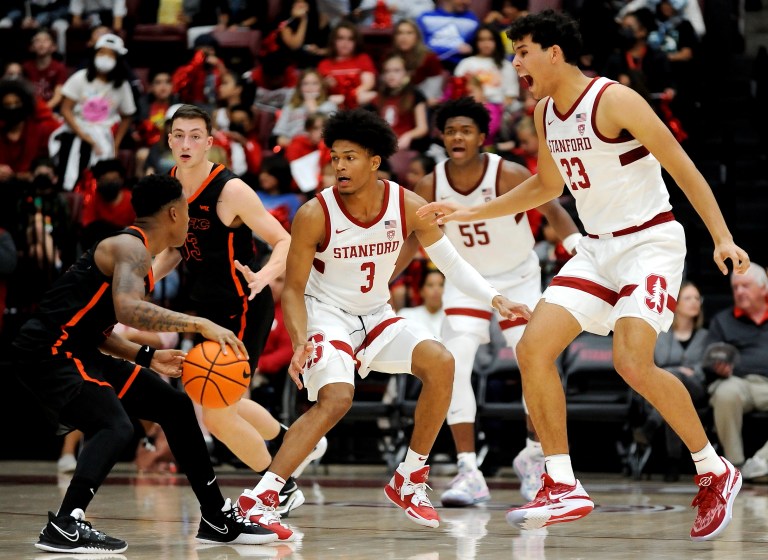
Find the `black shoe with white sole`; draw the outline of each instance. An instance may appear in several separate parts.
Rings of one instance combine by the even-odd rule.
[[[38,541],[35,545],[38,549],[50,552],[83,553],[90,554],[108,552],[119,553],[128,549],[125,541],[111,537],[100,531],[93,529],[91,523],[86,521],[83,510],[78,508],[70,514],[55,515],[51,512],[48,513],[48,522],[41,532]]]
[[[279,493],[279,504],[274,510],[283,517],[288,517],[291,511],[304,504],[305,500],[304,494],[299,488],[294,478],[295,477],[289,477]]]
[[[231,507],[231,500],[227,498],[220,514],[212,518],[201,517],[199,528],[196,538],[200,543],[221,544],[264,544],[278,541],[278,534],[253,523],[238,514],[236,508]]]

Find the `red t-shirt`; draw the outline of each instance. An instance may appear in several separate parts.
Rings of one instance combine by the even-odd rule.
[[[439,59],[435,53],[429,51],[426,55],[420,66],[413,71],[412,82],[416,86],[428,78],[436,76],[442,75],[444,71]]]
[[[82,220],[82,225],[86,226],[95,221],[104,221],[119,227],[126,227],[132,224],[135,220],[135,213],[131,204],[131,189],[124,188],[120,192],[120,200],[115,204],[105,202],[98,194],[94,193],[90,200],[86,200],[83,207]]]
[[[324,58],[319,64],[317,69],[321,76],[334,78],[336,83],[330,90],[329,94],[340,94],[345,96],[345,105],[351,107],[356,105],[356,101],[350,93],[361,84],[360,76],[362,72],[370,72],[376,75],[376,69],[371,58],[366,53],[360,53],[349,58],[340,60],[338,59]]]
[[[48,66],[42,69],[38,68],[35,60],[27,60],[22,65],[23,73],[31,84],[34,86],[36,95],[47,102],[53,97],[56,86],[64,85],[68,77],[68,72],[66,67],[63,63],[53,59]]]

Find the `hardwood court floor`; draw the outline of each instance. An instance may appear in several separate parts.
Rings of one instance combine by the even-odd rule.
[[[0,462],[0,559],[72,559],[105,558],[137,560],[233,560],[243,558],[302,560],[328,559],[381,560],[467,560],[655,559],[716,560],[768,558],[768,485],[745,485],[735,504],[733,522],[718,540],[697,544],[687,538],[695,512],[689,506],[696,490],[690,480],[672,485],[656,481],[633,482],[618,475],[582,474],[580,478],[596,503],[596,510],[584,520],[554,526],[542,533],[525,535],[505,522],[504,514],[509,505],[522,503],[512,471],[489,480],[493,499],[486,507],[466,509],[439,509],[443,521],[438,529],[424,529],[407,520],[402,512],[386,501],[382,489],[389,477],[384,466],[354,467],[331,466],[323,475],[308,471],[300,482],[308,501],[286,521],[304,534],[301,542],[267,546],[198,546],[194,539],[200,516],[194,496],[183,477],[160,475],[138,476],[130,464],[118,464],[88,510],[88,517],[98,529],[127,540],[129,547],[125,554],[104,556],[49,554],[32,547],[46,519],[46,510],[58,507],[68,479],[56,477],[55,463]],[[224,495],[234,499],[255,480],[245,471],[218,471]],[[450,477],[433,477],[431,498],[437,502]]]

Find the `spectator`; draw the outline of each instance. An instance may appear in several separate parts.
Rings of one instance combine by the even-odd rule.
[[[445,275],[435,268],[427,268],[423,272],[419,285],[419,293],[423,302],[421,305],[413,307],[403,307],[398,311],[398,315],[406,318],[414,324],[419,324],[431,333],[436,339],[440,340],[445,313],[442,300],[444,291]]]
[[[283,226],[290,233],[290,225],[298,209],[304,201],[303,197],[293,192],[291,183],[292,179],[289,164],[283,157],[278,155],[266,158],[263,163],[258,179],[258,187],[256,191],[263,205]]]
[[[137,146],[135,162],[135,174],[140,177],[144,175],[146,170],[146,163],[152,146],[160,142],[166,142],[167,134],[165,130],[165,116],[174,100],[173,96],[171,76],[169,72],[162,70],[150,73],[150,87],[147,95],[141,97],[139,112],[141,120],[136,128],[134,135]]]
[[[251,184],[259,172],[262,161],[262,148],[259,142],[258,132],[255,128],[253,114],[249,105],[236,105],[229,110],[229,130],[218,132],[226,138],[224,145],[228,152],[228,160],[233,171]]]
[[[403,185],[412,190],[421,178],[433,171],[436,164],[435,160],[426,154],[420,153],[412,158],[408,165]]]
[[[713,408],[715,427],[726,458],[736,465],[742,465],[745,460],[742,434],[743,414],[756,410],[768,410],[768,301],[768,280],[765,269],[753,262],[745,274],[731,274],[731,282],[734,304],[732,308],[722,311],[715,315],[710,323],[706,344],[720,342],[730,344],[738,350],[740,358],[737,364],[716,363],[704,372],[714,377],[714,381],[709,385],[710,402]]]
[[[128,81],[130,72],[124,57],[128,53],[121,38],[113,34],[104,34],[96,41],[94,54],[87,68],[76,72],[64,84],[61,111],[65,124],[52,134],[49,145],[52,156],[58,157],[58,175],[61,179],[63,188],[69,192],[73,189],[83,170],[101,160],[116,158],[119,147],[131,124],[131,118],[136,112],[135,100]]]
[[[437,54],[443,65],[447,70],[452,71],[460,61],[472,52],[471,45],[480,22],[470,9],[471,0],[439,0],[439,7],[435,10],[423,13],[417,20],[427,46]]]
[[[177,69],[173,75],[173,89],[182,103],[195,104],[210,112],[215,108],[218,88],[227,69],[223,61],[217,56],[218,42],[212,35],[206,34],[196,38],[194,43],[195,53],[189,63]]]
[[[63,63],[53,58],[53,55],[56,51],[56,44],[49,29],[41,28],[33,35],[30,47],[30,51],[34,54],[35,59],[26,61],[22,65],[23,72],[28,81],[34,85],[38,97],[45,101],[50,109],[55,110],[62,100],[62,87],[68,76],[68,71]]]
[[[260,60],[256,67],[245,75],[255,89],[255,99],[254,104],[261,110],[266,110],[273,113],[278,112],[287,102],[293,94],[298,81],[298,73],[294,64],[283,65],[277,57],[266,56]]]
[[[164,131],[161,137],[162,141],[155,143],[149,150],[146,163],[145,174],[168,174],[175,164],[175,162],[167,140],[168,136],[171,132],[170,126],[172,117],[175,112],[182,104],[175,104],[168,108],[165,114]]]
[[[393,47],[392,52],[401,55],[406,63],[406,67],[413,83],[425,97],[430,107],[436,105],[441,99],[444,81],[444,72],[437,55],[428,48],[424,43],[421,30],[413,20],[402,20],[395,25],[393,36]]]
[[[333,29],[329,43],[329,53],[328,57],[320,61],[317,68],[329,89],[331,95],[330,99],[343,108],[351,108],[368,103],[375,97],[376,69],[370,56],[362,51],[362,39],[358,28],[352,23],[348,21],[342,21]]]
[[[7,9],[6,14],[0,22],[0,28],[16,26],[26,29],[50,28],[58,33],[58,46],[62,53],[66,47],[66,30],[69,26],[68,18],[70,0],[7,0],[2,4],[10,4]]]
[[[0,333],[2,333],[3,327],[3,318],[6,307],[7,285],[7,278],[14,272],[17,262],[17,253],[13,238],[9,232],[0,227]]]
[[[703,328],[702,298],[698,289],[692,282],[684,282],[681,287],[673,320],[670,330],[659,334],[654,353],[654,360],[657,366],[668,370],[681,381],[688,391],[695,406],[699,408],[707,405],[707,394],[704,375],[701,366],[708,331]],[[634,394],[642,412],[643,423],[633,430],[634,441],[640,449],[649,449],[656,433],[660,428],[665,427],[665,435],[667,458],[665,481],[676,481],[679,477],[679,470],[683,447],[682,441],[664,421],[660,414],[639,395]]]
[[[434,0],[384,0],[386,8],[390,12],[392,21],[397,22],[406,19],[412,19],[414,20],[427,11],[434,9]],[[375,23],[376,12],[378,5],[378,0],[357,0],[358,7],[351,14],[355,22],[364,25],[370,25]]]
[[[427,106],[426,99],[412,84],[406,69],[405,60],[398,54],[390,54],[382,61],[382,72],[378,94],[372,104],[383,119],[391,126],[398,138],[398,150],[425,150],[429,144],[429,129],[427,117]]]
[[[282,3],[282,8],[279,18],[280,24],[271,32],[263,38],[261,48],[261,57],[263,61],[285,67],[294,64],[300,69],[316,67],[323,57],[327,56],[328,52],[325,46],[329,43],[330,25],[328,17],[318,9],[317,0],[287,0]]]
[[[131,203],[132,195],[131,190],[125,183],[125,169],[119,160],[113,159],[99,161],[92,169],[95,185],[88,187],[85,193],[83,207],[81,240],[83,247],[89,248],[113,232],[124,228],[132,224],[135,219],[135,214]]]
[[[305,132],[294,137],[285,150],[285,159],[291,163],[291,172],[294,178],[294,185],[304,192],[309,193],[335,183],[335,174],[330,183],[325,182],[323,169],[326,164],[331,162],[330,151],[322,139],[322,129],[328,116],[319,112],[307,117],[305,124]],[[315,161],[296,161],[315,152],[319,152]],[[317,176],[318,182],[313,182]]]
[[[21,63],[15,61],[11,61],[6,63],[3,70],[2,79],[13,80],[19,80],[23,78],[23,69]]]
[[[75,27],[96,27],[102,25],[106,25],[116,31],[121,31],[123,28],[123,22],[124,18],[127,14],[126,0],[70,0],[70,12],[72,16],[72,25]]]
[[[219,25],[224,26],[232,30],[236,30],[240,28],[246,28],[263,30],[267,29],[268,21],[268,12],[269,2],[262,0],[223,0],[221,3],[219,18]]]
[[[316,113],[329,114],[337,110],[337,104],[330,100],[328,94],[328,89],[321,75],[315,69],[307,69],[301,73],[298,86],[288,102],[283,106],[272,133],[277,139],[277,144],[285,149],[294,137],[304,132],[307,118]]]
[[[252,88],[250,83],[236,73],[230,70],[226,70],[223,74],[220,82],[217,88],[217,101],[220,106],[213,112],[213,120],[215,128],[225,131],[229,129],[229,114],[232,108],[241,105],[247,105],[249,106],[253,104],[253,95],[249,92]]]

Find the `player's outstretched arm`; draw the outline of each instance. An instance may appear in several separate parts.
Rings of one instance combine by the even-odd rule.
[[[219,343],[224,353],[228,352],[226,345],[232,347],[238,356],[247,357],[247,352],[243,344],[232,331],[219,326],[209,320],[180,313],[161,307],[145,300],[144,278],[148,275],[151,265],[151,259],[142,242],[133,237],[123,235],[110,238],[99,244],[95,256],[97,266],[106,275],[112,277],[112,296],[117,320],[126,325],[142,330],[158,332],[195,332]]]
[[[463,259],[437,225],[418,218],[416,214],[418,208],[424,205],[425,200],[413,192],[405,192],[405,213],[409,232],[415,233],[419,241],[432,261],[443,274],[463,292],[498,310],[502,317],[510,319],[517,317],[530,318],[530,309],[525,305],[508,300],[489,284],[485,278]]]
[[[711,189],[702,175],[669,130],[640,95],[629,88],[619,85],[613,85],[606,89],[601,99],[596,117],[598,129],[607,137],[616,137],[622,129],[626,130],[646,147],[669,173],[691,203],[705,224],[715,244],[713,259],[723,274],[728,274],[728,269],[724,261],[730,259],[736,272],[743,273],[749,268],[749,258],[746,252],[735,244]]]
[[[289,374],[299,389],[303,388],[300,376],[307,360],[313,351],[313,344],[307,340],[307,313],[304,298],[304,293],[318,245],[323,244],[325,233],[325,217],[319,202],[315,199],[302,206],[297,213],[292,224],[292,236],[287,258],[286,278],[282,299],[283,314],[294,352],[289,368]]]

